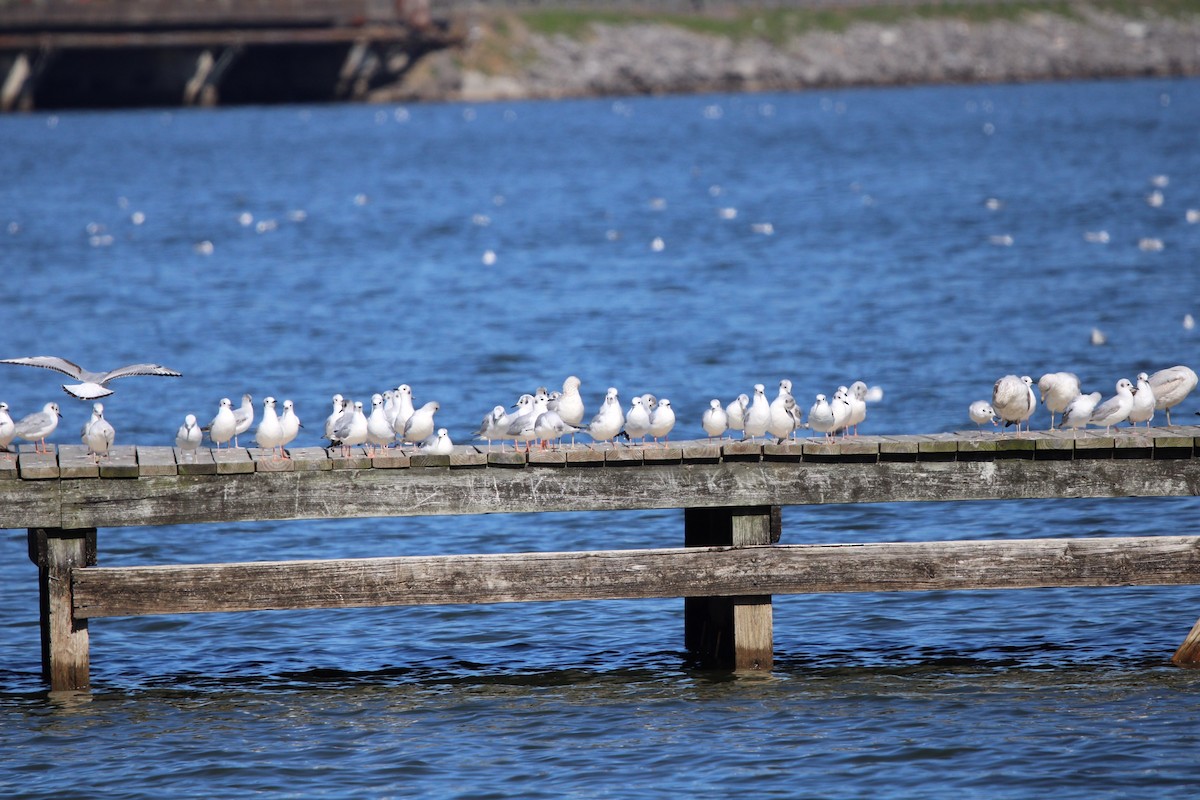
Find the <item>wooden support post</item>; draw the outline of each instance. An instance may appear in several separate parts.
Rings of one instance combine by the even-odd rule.
[[[733,597],[685,597],[685,646],[703,666],[724,669],[769,671],[773,664],[773,623],[771,595],[746,595]],[[744,546],[770,544],[779,540],[780,524],[780,508],[768,506],[736,508],[685,508],[685,545],[690,547],[707,546]]]
[[[88,690],[90,683],[88,620],[74,618],[71,573],[73,568],[94,565],[96,561],[96,528],[70,530],[47,528],[35,528],[28,531],[29,556],[39,568],[39,596],[43,678],[50,684],[51,691]]]
[[[1172,664],[1180,667],[1193,668],[1200,668],[1200,620],[1198,620],[1192,628],[1182,644],[1178,648],[1171,660]]]

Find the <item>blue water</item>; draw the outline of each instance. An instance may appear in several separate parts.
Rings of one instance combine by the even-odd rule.
[[[801,404],[858,378],[885,389],[862,432],[917,433],[966,429],[966,407],[1003,374],[1070,370],[1106,394],[1118,378],[1200,358],[1184,314],[1200,315],[1200,228],[1186,214],[1200,207],[1200,81],[1132,81],[479,105],[293,107],[7,116],[0,119],[1,357],[59,353],[94,369],[151,359],[184,372],[182,379],[124,378],[105,404],[120,443],[168,444],[186,412],[208,421],[223,395],[292,398],[306,426],[296,445],[316,445],[333,392],[361,398],[406,381],[461,443],[491,406],[576,373],[593,411],[608,386],[671,397],[680,420],[675,437],[696,438],[706,404],[790,377]],[[36,586],[22,531],[4,531],[0,537],[0,787],[4,796],[221,797],[257,792],[306,797],[665,797],[746,794],[775,797],[1120,797],[1158,795],[1196,782],[1200,676],[1166,663],[1200,613],[1200,590],[1188,587],[776,597],[774,672],[736,677],[693,670],[683,650],[681,601],[635,601],[116,618],[91,622],[93,695],[48,697],[39,679]],[[129,564],[668,546],[683,542],[678,511],[266,523],[99,531],[100,563]],[[1200,501],[1176,498],[786,508],[785,543],[1194,533]],[[65,417],[52,442],[72,444],[89,408],[61,394],[56,373],[3,366],[0,395],[20,415],[57,399]],[[1088,343],[1093,327],[1108,335],[1105,347]],[[1192,420],[1199,396],[1177,410]]]

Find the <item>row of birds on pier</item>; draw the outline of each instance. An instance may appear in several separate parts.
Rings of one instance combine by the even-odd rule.
[[[1089,425],[1105,428],[1107,432],[1124,421],[1134,426],[1143,423],[1149,427],[1156,411],[1164,411],[1170,425],[1170,410],[1184,400],[1197,385],[1197,374],[1189,366],[1177,365],[1152,373],[1138,373],[1136,385],[1125,377],[1116,382],[1114,395],[1102,401],[1102,392],[1082,393],[1080,378],[1072,372],[1045,373],[1037,381],[1038,393],[1034,393],[1032,377],[1028,376],[1005,375],[994,383],[991,404],[984,400],[974,401],[969,408],[969,417],[978,425],[995,424],[998,416],[1007,426],[1016,424],[1020,432],[1023,423],[1026,429],[1038,403],[1038,394],[1050,413],[1051,429],[1055,429],[1055,415],[1060,415],[1059,426],[1064,429],[1082,429]]]
[[[642,444],[666,442],[677,421],[670,399],[647,394],[635,396],[624,410],[617,388],[609,388],[596,414],[586,423],[580,378],[569,376],[560,391],[549,392],[544,386],[519,398],[510,408],[497,404],[472,435],[474,439],[529,448],[536,441],[544,447],[581,433],[614,446],[618,438]],[[744,440],[771,437],[782,442],[803,428],[828,437],[855,432],[867,415],[867,403],[882,398],[882,391],[861,381],[839,387],[830,398],[818,393],[805,418],[788,379],[782,379],[774,399],[768,400],[763,383],[729,402],[712,399],[700,422],[710,441],[740,431]],[[1060,413],[1062,427],[1076,429],[1092,425],[1110,428],[1122,422],[1150,424],[1156,410],[1164,410],[1170,425],[1170,411],[1197,386],[1196,372],[1182,365],[1139,376],[1136,386],[1125,378],[1117,382],[1115,395],[1102,403],[1100,392],[1083,394],[1078,376],[1066,372],[1046,373],[1037,383],[1041,401],[1051,413],[1051,429]],[[394,445],[407,445],[432,454],[450,454],[454,445],[446,428],[437,428],[434,416],[441,406],[435,400],[416,407],[410,385],[405,384],[373,395],[369,414],[362,403],[336,393],[323,430],[324,439],[348,455],[352,447],[365,445],[373,455]],[[213,420],[201,428],[195,414],[187,414],[174,442],[186,453],[194,452],[207,437],[214,446],[239,445],[238,437],[249,432],[256,418],[252,396],[246,393],[236,409],[229,398],[221,398]],[[994,383],[991,402],[980,400],[970,405],[969,417],[980,426],[998,421],[1027,428],[1039,401],[1030,376],[1005,375]],[[61,358],[43,356],[0,361],[56,369],[83,382],[62,388],[81,400],[109,395],[108,380],[129,375],[180,375],[156,364],[131,365],[106,373],[90,373]],[[280,459],[303,427],[291,401],[266,397],[262,403],[262,415],[253,434],[255,444]],[[45,440],[57,427],[62,413],[54,402],[14,423],[5,403],[0,403],[0,450],[6,451],[15,437],[34,442],[37,451],[45,450]],[[97,458],[110,450],[116,434],[98,401],[79,436]]]

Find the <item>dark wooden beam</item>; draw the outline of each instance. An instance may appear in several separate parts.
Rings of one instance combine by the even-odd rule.
[[[775,594],[1148,585],[1188,585],[1200,583],[1200,536],[1149,536],[1104,538],[729,547],[698,547],[646,550],[434,556],[317,561],[90,568],[71,570],[75,617],[283,609],[642,598],[767,596]]]

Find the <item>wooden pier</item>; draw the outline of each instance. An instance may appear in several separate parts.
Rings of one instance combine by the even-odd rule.
[[[465,25],[461,12],[441,14],[426,0],[99,0],[40,0],[36,2],[0,2],[0,111],[67,108],[201,105],[362,100],[380,86],[397,83],[425,54],[462,43]]]
[[[1200,536],[1179,530],[1137,537],[814,545],[781,544],[781,506],[873,502],[1200,495],[1200,426],[1135,431],[1013,434],[976,433],[859,437],[828,443],[815,439],[777,444],[693,441],[654,447],[582,445],[528,453],[459,446],[448,457],[393,451],[370,458],[360,447],[344,458],[336,449],[296,448],[285,461],[255,449],[201,450],[192,457],[166,447],[120,447],[96,465],[79,446],[63,446],[49,454],[0,455],[0,528],[28,528],[29,556],[38,565],[44,674],[53,690],[85,690],[89,684],[88,620],[108,616],[222,611],[633,598],[683,597],[685,647],[706,665],[738,669],[772,668],[772,594],[1200,584]],[[119,526],[556,511],[598,511],[682,508],[683,548],[125,567],[98,566],[99,528]],[[1199,621],[1171,660],[1181,666],[1200,666]]]

